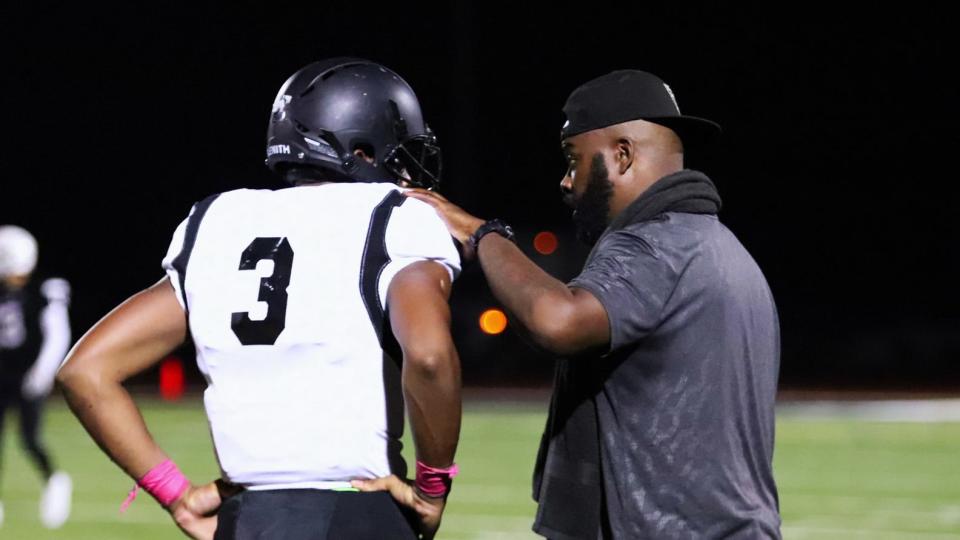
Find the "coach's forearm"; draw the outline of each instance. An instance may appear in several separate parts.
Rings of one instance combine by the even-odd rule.
[[[417,459],[425,464],[436,467],[447,467],[453,463],[460,431],[461,415],[461,388],[459,360],[452,341],[446,350],[427,356],[411,358],[405,356],[402,379],[405,398]]]
[[[573,296],[566,284],[552,277],[534,263],[512,242],[496,234],[487,234],[481,240],[478,247],[478,258],[492,292],[530,337],[538,344],[549,350],[560,353],[568,352],[566,343],[569,327],[575,320]]]
[[[104,380],[94,374],[65,372],[59,378],[68,404],[81,423],[102,450],[129,475],[135,479],[141,478],[152,468],[164,460],[166,456],[152,438],[139,411],[127,390],[118,382]]]

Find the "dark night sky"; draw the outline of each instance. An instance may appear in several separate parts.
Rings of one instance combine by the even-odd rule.
[[[262,164],[266,123],[275,92],[290,73],[316,58],[349,55],[371,58],[399,72],[413,85],[445,151],[445,194],[481,216],[504,218],[526,231],[548,228],[569,232],[569,212],[558,199],[560,106],[578,84],[614,69],[631,67],[655,72],[672,85],[683,112],[713,119],[725,127],[723,143],[698,163],[716,181],[726,205],[721,217],[760,262],[778,300],[784,332],[784,384],[850,383],[856,381],[960,384],[954,362],[960,353],[958,228],[951,157],[957,86],[946,81],[955,59],[945,15],[934,11],[867,12],[789,8],[774,12],[751,8],[635,8],[555,4],[551,11],[483,2],[417,10],[347,7],[318,3],[312,11],[277,5],[169,13],[154,5],[121,12],[7,7],[3,47],[6,71],[3,99],[7,127],[2,158],[0,220],[29,227],[41,242],[41,270],[66,276],[75,286],[74,322],[78,333],[128,295],[160,277],[159,265],[173,229],[195,201],[213,192],[242,187],[279,187]],[[470,307],[487,297],[479,275],[467,271],[454,304],[466,313],[456,325],[465,341],[474,340]],[[517,338],[509,336],[483,350],[485,355],[518,354]],[[561,245],[569,260],[559,274],[575,271],[584,250]],[[516,371],[541,376],[550,369],[536,354],[520,353],[538,367]],[[468,354],[464,365],[490,367]]]

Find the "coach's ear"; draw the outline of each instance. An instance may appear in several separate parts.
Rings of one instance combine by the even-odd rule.
[[[633,142],[629,138],[621,137],[616,140],[614,148],[614,158],[619,175],[625,174],[630,168],[633,165],[636,153]]]

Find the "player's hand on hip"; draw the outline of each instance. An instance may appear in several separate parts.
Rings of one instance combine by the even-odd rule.
[[[485,221],[468,213],[439,194],[435,192],[420,188],[413,188],[404,191],[404,195],[423,201],[433,207],[445,223],[452,236],[466,247],[469,238]]]
[[[414,511],[419,521],[419,532],[424,540],[432,539],[438,530],[445,503],[445,498],[431,498],[423,496],[409,483],[394,475],[370,480],[352,480],[352,486],[362,492],[388,491],[397,503]]]
[[[221,496],[217,486],[213,481],[199,486],[192,486],[176,501],[170,506],[169,510],[177,525],[189,537],[198,540],[212,540],[217,527],[217,513],[222,502]]]

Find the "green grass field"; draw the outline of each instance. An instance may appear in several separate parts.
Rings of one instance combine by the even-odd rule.
[[[778,426],[775,468],[780,490],[784,537],[795,539],[960,539],[960,423],[890,423],[847,420],[815,420],[781,414]],[[117,510],[132,484],[95,446],[58,397],[50,403],[45,427],[46,439],[58,465],[74,477],[75,489],[72,519],[59,531],[45,531],[39,524],[36,511],[41,487],[37,476],[18,447],[12,418],[8,418],[3,454],[2,496],[7,518],[0,531],[1,539],[130,539],[145,540],[181,537],[167,515],[144,492],[123,516]],[[529,531],[535,507],[530,499],[530,476],[547,405],[476,402],[467,404],[458,459],[463,473],[457,479],[439,539],[505,539],[538,538]],[[151,431],[189,477],[199,480],[215,477],[217,471],[200,402],[193,399],[174,405],[148,400],[140,400]]]

